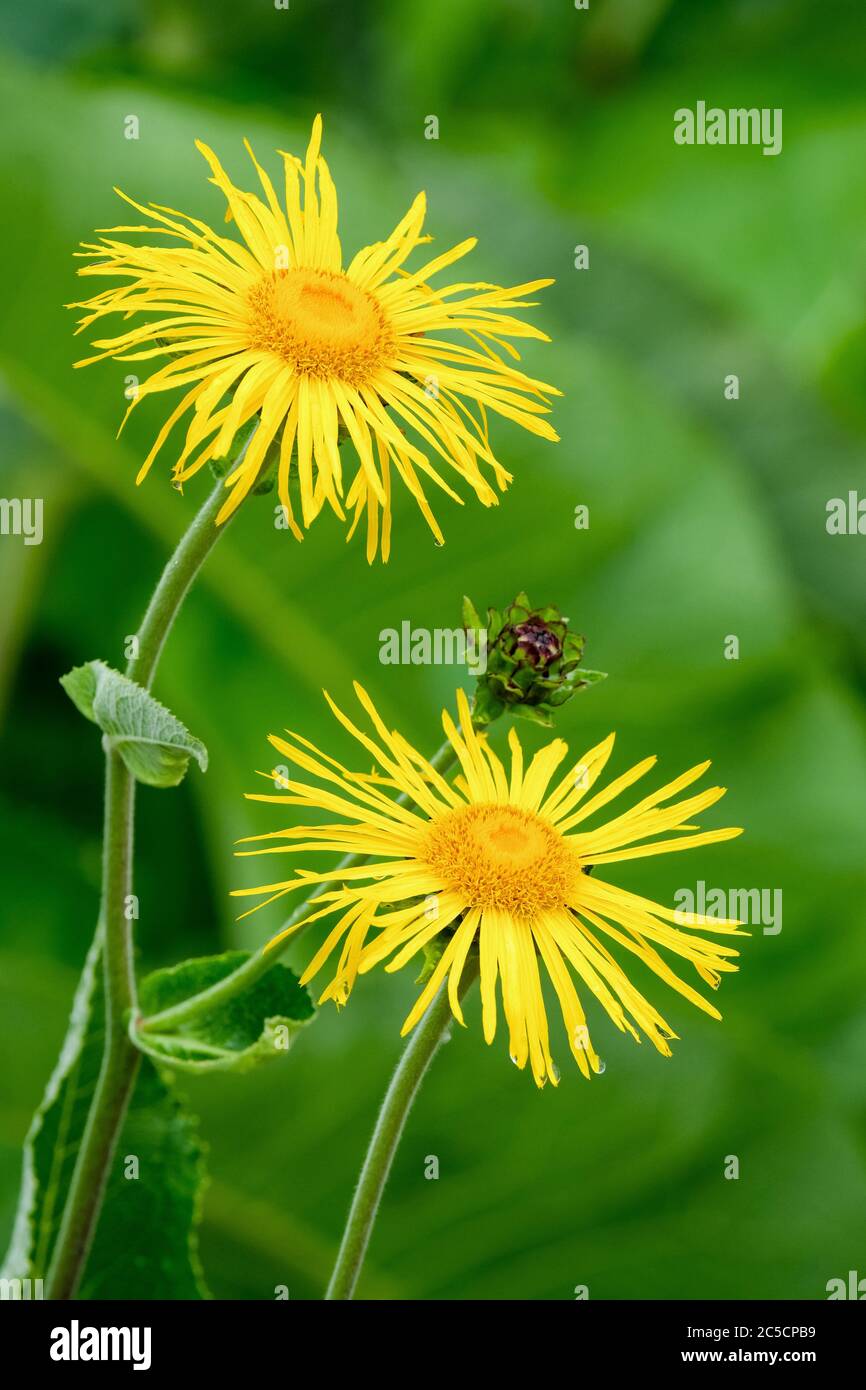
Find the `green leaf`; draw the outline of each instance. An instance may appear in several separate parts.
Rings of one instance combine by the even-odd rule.
[[[198,1257],[198,1228],[206,1176],[205,1148],[199,1134],[198,1119],[186,1108],[170,1082],[148,1059],[144,1058],[118,1147],[104,1207],[79,1295],[83,1298],[150,1298],[197,1299],[209,1297]],[[137,1177],[124,1174],[128,1158],[138,1159]]]
[[[462,605],[462,621],[465,629],[479,631],[487,628],[485,624],[472,601],[468,596],[464,595]]]
[[[423,961],[419,972],[415,980],[415,984],[425,984],[433,973],[444,952],[448,939],[443,935],[439,935],[431,941],[426,943],[423,949]]]
[[[109,1175],[104,1204],[79,1293],[80,1298],[195,1299],[207,1296],[198,1263],[196,1231],[204,1171],[196,1120],[186,1112],[151,1062],[144,1058]],[[1,1271],[4,1278],[45,1279],[59,1228],[64,1204],[99,1071],[103,1049],[104,1009],[100,968],[101,940],[92,945],[77,989],[64,1045],[25,1142],[21,1192],[10,1245]],[[128,1160],[137,1159],[135,1176]]]
[[[474,702],[472,711],[473,719],[476,725],[491,723],[501,715],[505,708],[504,702],[495,696],[489,683],[480,680],[476,686]]]
[[[164,1031],[132,1030],[131,1035],[137,1046],[157,1062],[183,1071],[247,1070],[260,1062],[287,1052],[297,1031],[311,1019],[315,1011],[308,993],[288,967],[276,964],[245,991]],[[147,976],[140,986],[140,1010],[145,1017],[159,1013],[213,986],[249,959],[249,953],[234,950],[219,956],[190,960]]]
[[[170,787],[179,784],[186,772],[190,757],[194,757],[203,772],[207,770],[207,752],[203,744],[192,736],[178,719],[139,685],[101,662],[96,659],[60,678],[61,685],[82,714],[101,728],[111,746],[117,749],[129,769],[140,783],[157,787]]]
[[[553,719],[549,710],[540,705],[535,706],[524,704],[516,703],[510,707],[511,714],[515,717],[547,727],[553,727]]]

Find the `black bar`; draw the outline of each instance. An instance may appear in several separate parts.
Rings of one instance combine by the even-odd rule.
[[[488,1382],[491,1361],[514,1371],[513,1357],[534,1361],[539,1371],[546,1364],[571,1364],[569,1378],[582,1379],[592,1365],[606,1364],[609,1371],[686,1369],[760,1367],[768,1372],[803,1365],[823,1375],[859,1364],[865,1326],[859,1298],[820,1301],[726,1302],[616,1301],[443,1303],[401,1303],[397,1318],[390,1303],[328,1304],[310,1301],[101,1302],[57,1303],[24,1300],[0,1302],[0,1326],[6,1366],[16,1364],[62,1382],[72,1376],[92,1378],[102,1373],[162,1376],[166,1372],[273,1374],[281,1368],[294,1377],[309,1357],[311,1368],[326,1364],[335,1372],[335,1349],[329,1338],[351,1335],[352,1341],[337,1343],[348,1375],[381,1361],[383,1373],[394,1374],[400,1358],[422,1354],[429,1370],[428,1356],[456,1332],[449,1358],[469,1369],[461,1347],[481,1354]],[[94,1350],[104,1359],[87,1359]]]

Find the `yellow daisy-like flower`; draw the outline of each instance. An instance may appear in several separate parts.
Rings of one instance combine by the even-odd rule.
[[[650,756],[589,797],[611,754],[614,734],[588,751],[552,786],[552,780],[569,749],[556,738],[525,764],[521,743],[511,730],[509,770],[473,728],[467,696],[458,691],[459,729],[444,711],[443,726],[461,770],[453,785],[398,733],[387,729],[366,692],[356,684],[356,694],[372,725],[373,737],[361,731],[327,698],[338,720],[376,761],[377,775],[353,773],[297,734],[269,739],[281,755],[324,785],[289,779],[284,795],[254,794],[251,799],[322,810],[342,819],[323,825],[297,826],[249,839],[284,842],[241,854],[327,851],[370,857],[373,862],[323,873],[299,872],[287,880],[236,894],[269,894],[267,901],[298,888],[337,884],[317,897],[324,906],[274,940],[334,911],[342,914],[301,978],[308,982],[342,942],[337,971],[321,997],[344,1003],[358,975],[387,959],[386,971],[398,970],[438,937],[442,953],[403,1026],[404,1035],[416,1025],[446,977],[452,1013],[463,1024],[458,985],[470,949],[479,951],[483,1031],[488,1044],[496,1035],[498,978],[513,1061],[523,1069],[528,1059],[537,1085],[559,1081],[550,1050],[540,971],[546,970],[558,999],[572,1053],[585,1077],[601,1069],[571,972],[600,1003],[618,1027],[640,1041],[639,1028],[665,1056],[675,1033],[632,983],[608,945],[633,955],[675,990],[715,1018],[721,1015],[699,992],[675,973],[658,948],[688,963],[713,988],[739,952],[695,933],[695,927],[738,936],[739,922],[677,912],[602,880],[594,870],[603,865],[725,841],[741,833],[738,827],[700,832],[692,820],[725,793],[719,786],[675,802],[671,800],[705,772],[708,762],[692,768],[619,815],[589,830],[585,823],[656,764]]]
[[[187,415],[186,438],[173,470],[178,485],[211,460],[225,457],[238,430],[259,414],[260,423],[244,455],[225,479],[231,492],[217,519],[225,521],[260,477],[270,447],[278,445],[277,487],[288,525],[299,540],[326,502],[340,519],[353,512],[350,535],[366,512],[368,560],[391,547],[391,467],[415,499],[439,544],[444,542],[424,489],[427,480],[461,503],[447,476],[456,473],[486,506],[496,503],[511,477],[495,458],[488,439],[487,412],[492,411],[549,440],[559,438],[544,417],[554,388],[531,378],[502,358],[520,359],[509,339],[548,337],[510,313],[532,306],[525,296],[552,282],[540,279],[508,289],[477,281],[431,287],[431,278],[474,248],[472,237],[410,272],[403,265],[415,248],[431,239],[421,233],[427,206],[422,192],[387,239],[361,249],[345,269],[337,227],[337,193],[321,152],[321,118],[317,115],[304,162],[285,152],[284,205],[246,143],[265,197],[236,188],[209,147],[197,142],[244,243],[218,234],[202,221],[154,203],[145,207],[120,194],[149,220],[148,225],[112,227],[80,253],[91,261],[79,274],[127,281],[72,307],[86,309],[78,331],[109,314],[155,316],[115,337],[94,340],[99,353],[76,366],[112,357],[125,362],[166,361],[137,388],[130,410],[148,395],[188,388],[163,425],[138,475],[141,482],[177,421]],[[344,480],[339,443],[349,437],[360,462],[353,478]],[[115,236],[132,232],[167,238],[168,244],[132,244]],[[289,483],[296,469],[301,525],[296,518]]]

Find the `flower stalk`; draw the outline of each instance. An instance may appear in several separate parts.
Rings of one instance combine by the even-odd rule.
[[[106,755],[102,899],[98,932],[102,938],[105,997],[105,1041],[101,1069],[84,1132],[46,1282],[46,1297],[62,1301],[74,1297],[88,1256],[106,1186],[111,1159],[137,1075],[140,1055],[128,1039],[125,1021],[128,1011],[135,1006],[135,987],[131,928],[123,913],[127,895],[131,892],[135,780],[117,752]]]
[[[452,1013],[446,979],[407,1042],[385,1095],[367,1152],[347,1220],[338,1255],[325,1298],[331,1301],[352,1299],[362,1267],[380,1203],[409,1112],[426,1074],[452,1023]],[[478,975],[478,956],[471,956],[466,962],[461,979],[459,994],[463,997]]]
[[[165,567],[149,603],[138,632],[138,651],[127,666],[126,675],[147,690],[151,688],[167,637],[194,581],[223,530],[215,521],[225,498],[224,484],[218,480],[194,518]],[[245,443],[237,461],[243,456],[252,439],[251,433]]]
[[[132,890],[135,779],[117,752],[106,747],[102,889],[98,934],[102,938],[106,1023],[102,1064],[66,1201],[46,1280],[46,1297],[62,1301],[75,1297],[91,1247],[103,1201],[112,1159],[136,1078],[141,1055],[128,1036],[127,1021],[136,1004],[132,927],[126,916],[126,901]],[[128,665],[126,675],[147,689],[152,684],[168,634],[195,578],[222,530],[214,522],[225,497],[223,485],[217,482],[166,565],[149,604],[138,634],[137,652]]]

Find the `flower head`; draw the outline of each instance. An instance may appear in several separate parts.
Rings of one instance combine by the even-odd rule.
[[[360,250],[345,268],[337,227],[337,193],[321,150],[321,117],[316,118],[304,162],[284,152],[285,188],[283,201],[247,146],[265,198],[234,186],[213,151],[198,142],[241,239],[223,236],[195,217],[153,204],[144,207],[120,193],[149,223],[106,230],[98,243],[84,244],[82,275],[123,280],[75,307],[86,310],[79,332],[109,314],[148,318],[114,337],[94,340],[98,354],[76,365],[109,358],[158,366],[137,388],[130,410],[151,394],[186,388],[159,432],[138,476],[141,481],[176,423],[186,417],[186,435],[173,469],[178,485],[208,462],[225,457],[241,427],[258,418],[256,433],[225,480],[230,492],[218,521],[230,515],[275,456],[278,492],[288,525],[299,539],[326,503],[340,518],[351,517],[350,535],[366,513],[368,560],[390,549],[392,476],[396,475],[415,499],[439,543],[443,538],[424,489],[429,483],[461,502],[450,481],[467,483],[483,505],[495,504],[511,478],[490,449],[487,419],[490,410],[549,440],[559,437],[543,418],[555,389],[525,375],[500,354],[520,359],[509,339],[548,337],[510,312],[532,306],[526,296],[552,281],[538,280],[507,289],[479,281],[432,286],[435,276],[474,248],[473,237],[408,271],[404,262],[429,236],[424,235],[425,199],[421,193],[388,238]],[[359,461],[353,476],[344,477],[339,444],[349,438]],[[144,245],[121,239],[141,233]]]
[[[734,970],[735,949],[696,933],[696,926],[727,936],[738,933],[739,922],[677,912],[607,882],[596,872],[602,865],[724,841],[742,832],[734,827],[700,832],[693,819],[725,794],[720,786],[674,801],[710,764],[694,767],[606,822],[587,828],[605,806],[648,772],[656,760],[650,756],[591,795],[614,747],[612,734],[553,780],[569,749],[561,739],[552,740],[526,764],[516,732],[509,732],[510,762],[508,769],[473,727],[467,698],[458,691],[459,727],[443,712],[443,727],[461,771],[452,784],[398,733],[387,729],[366,692],[356,684],[356,694],[373,728],[370,735],[357,727],[329,700],[336,717],[376,761],[376,774],[353,773],[298,735],[270,738],[274,748],[300,770],[281,795],[255,794],[252,799],[324,811],[340,819],[250,837],[269,845],[243,853],[307,853],[320,850],[370,857],[370,862],[322,873],[299,871],[289,879],[237,893],[276,896],[304,887],[323,886],[309,921],[339,912],[339,918],[302,977],[307,982],[340,946],[337,970],[321,996],[343,1003],[360,974],[387,960],[386,971],[398,970],[434,942],[441,951],[403,1027],[404,1034],[414,1027],[445,980],[454,1016],[463,1023],[458,984],[470,950],[479,952],[484,1037],[492,1043],[497,1027],[497,979],[513,1058],[521,1069],[529,1061],[537,1085],[559,1081],[550,1046],[540,973],[545,970],[557,995],[572,1053],[585,1077],[601,1069],[573,977],[601,1004],[617,1027],[640,1041],[640,1030],[667,1056],[672,1028],[632,983],[610,948],[631,955],[695,1005],[718,1019],[719,1013],[693,986],[674,972],[661,950],[687,963],[702,981],[715,988],[723,972]],[[302,779],[310,773],[322,786]]]
[[[492,722],[508,709],[516,716],[549,726],[557,709],[569,701],[577,691],[605,678],[605,673],[582,667],[586,639],[581,635],[570,631],[569,622],[553,604],[533,609],[526,594],[521,592],[503,613],[490,608],[484,625],[469,597],[463,599],[464,627],[486,632],[486,669],[477,681],[473,709],[473,720],[477,727]]]

